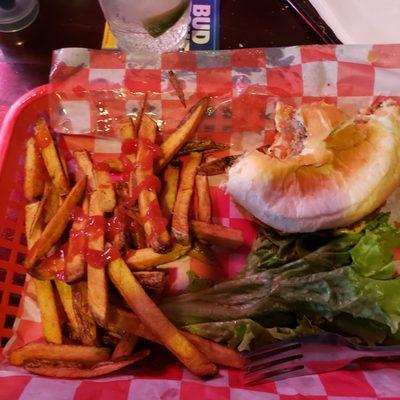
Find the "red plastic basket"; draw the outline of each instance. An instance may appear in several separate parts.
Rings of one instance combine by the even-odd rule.
[[[23,264],[26,253],[26,240],[24,230],[24,206],[25,202],[22,189],[25,144],[29,136],[29,126],[38,114],[48,110],[51,93],[49,85],[43,85],[30,91],[16,101],[5,116],[0,133],[0,246],[0,344],[2,348],[13,334],[12,329],[18,310],[25,280],[25,270]]]

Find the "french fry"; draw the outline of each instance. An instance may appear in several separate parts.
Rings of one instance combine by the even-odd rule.
[[[150,289],[154,290],[159,289],[164,289],[166,282],[165,276],[165,272],[161,271],[136,271],[132,273],[144,289]]]
[[[108,312],[108,300],[106,271],[103,267],[99,267],[88,261],[87,266],[88,298],[89,307],[95,320],[100,326],[104,326]],[[104,248],[104,226],[102,227],[95,227],[94,231],[88,233],[88,249],[97,252],[103,252]],[[89,212],[89,217],[103,217],[103,208],[101,204],[102,194],[95,190],[90,197]]]
[[[133,139],[137,139],[137,135],[136,126],[131,117],[126,117],[120,121],[119,128],[119,134],[121,141]]]
[[[90,345],[92,346],[97,344],[97,330],[95,321],[91,312],[89,308],[88,299],[88,285],[86,281],[81,281],[72,285],[71,288],[72,301],[74,309],[74,314],[77,324],[77,329],[81,342],[85,345]]]
[[[211,201],[208,181],[208,177],[204,175],[197,175],[195,181],[197,196],[198,203],[197,210],[197,219],[204,222],[211,223],[211,213],[212,215],[211,206]]]
[[[34,210],[36,210],[34,215],[33,216],[33,220],[29,221],[30,229],[29,233],[31,233],[36,227],[39,220],[41,220],[43,226],[44,220],[44,212],[45,206],[51,194],[51,183],[46,181],[42,197],[41,198],[38,207]]]
[[[63,170],[65,176],[68,183],[68,187],[70,185],[69,178],[69,173],[66,160],[61,150],[58,142],[55,142],[55,146],[57,151],[58,156],[60,160],[61,166]]]
[[[47,223],[51,220],[56,213],[58,209],[61,205],[63,200],[62,199],[59,193],[56,188],[52,185],[50,187],[48,196],[46,201],[44,205],[43,213],[44,217],[44,222]]]
[[[110,357],[110,352],[109,348],[75,345],[56,344],[40,343],[29,343],[22,347],[11,352],[9,360],[12,365],[20,366],[25,364],[27,361],[35,359],[41,359],[61,361],[69,361],[81,363],[85,365],[92,365],[96,363],[108,360]]]
[[[148,92],[145,92],[143,99],[136,118],[135,125],[136,130],[135,132],[137,137],[139,132],[139,131],[142,121],[142,119],[146,110],[147,106],[148,94]]]
[[[131,118],[127,117],[122,120],[119,126],[119,134],[121,141],[121,156],[125,157],[128,161],[128,165],[135,163],[136,159],[137,133],[138,126],[136,127]],[[122,171],[125,172],[124,176],[124,180],[126,180],[128,185],[128,190],[129,196],[132,196],[133,194],[135,183],[135,174],[134,169],[129,167],[129,171],[126,170],[124,171],[124,165],[122,165]],[[139,126],[141,121],[138,121]]]
[[[132,310],[136,313],[139,318],[165,346],[181,360],[184,365],[194,373],[200,376],[205,376],[214,375],[217,371],[217,367],[213,364],[194,346],[178,330],[162,313],[146,293],[122,259],[119,258],[110,262],[108,270],[110,278]]]
[[[72,338],[72,339],[76,340],[80,340],[79,324],[75,314],[73,298],[72,291],[72,286],[69,284],[59,280],[55,280],[55,284],[64,310],[68,319],[69,326]]]
[[[156,343],[161,343],[160,339],[146,327],[136,315],[130,311],[128,311],[124,308],[112,305],[110,307],[110,316],[108,320],[107,328],[109,331],[122,336],[126,333],[129,333],[133,335],[147,339]]]
[[[139,249],[146,248],[146,240],[145,233],[143,227],[140,222],[141,218],[139,212],[127,205],[126,201],[129,197],[127,190],[127,185],[119,184],[115,186],[119,199],[119,211],[124,215],[128,236],[132,243],[134,248]]]
[[[120,335],[116,333],[111,332],[107,332],[107,333],[102,335],[102,341],[105,345],[109,346],[113,346],[115,348],[123,335]]]
[[[37,302],[37,298],[36,287],[34,283],[34,280],[29,280],[26,285],[25,290],[25,295],[27,296],[36,302]]]
[[[172,85],[175,91],[175,92],[179,99],[182,105],[186,108],[186,103],[183,89],[182,88],[181,82],[178,79],[175,73],[171,70],[169,71],[168,72],[168,78]]]
[[[171,231],[176,240],[183,245],[187,245],[190,244],[189,228],[189,215],[191,200],[193,192],[196,173],[196,169],[200,165],[202,157],[201,153],[191,153],[187,162],[183,167],[181,173],[181,177],[173,214]]]
[[[100,169],[96,170],[93,165],[89,152],[85,150],[74,151],[74,156],[77,162],[78,166],[84,175],[86,175],[88,179],[88,184],[92,191],[99,191],[102,197],[101,202],[104,212],[112,212],[116,204],[115,192],[108,172]]]
[[[132,364],[146,357],[150,353],[148,350],[144,350],[133,355],[119,360],[101,362],[87,368],[85,368],[82,364],[73,362],[41,360],[32,360],[24,364],[24,368],[28,371],[36,374],[56,378],[80,378],[80,379],[97,377],[109,374]]]
[[[102,161],[101,163],[103,163],[107,169],[111,172],[114,172],[119,173],[123,171],[123,164],[120,159],[116,158],[110,158]]]
[[[116,205],[116,199],[114,190],[110,175],[107,171],[101,170],[96,170],[96,177],[98,184],[98,189],[101,194],[101,201],[102,207],[104,212],[112,212]]]
[[[128,252],[126,262],[132,270],[143,270],[150,269],[158,265],[167,263],[178,259],[185,255],[190,249],[190,246],[184,246],[177,243],[173,243],[171,250],[167,253],[161,254],[156,252],[151,248],[147,248],[136,250],[132,250]]]
[[[229,156],[223,157],[212,161],[204,163],[200,166],[199,166],[197,170],[198,174],[203,175],[211,176],[215,175],[224,174],[226,171],[226,169],[233,165],[236,160],[241,156],[239,155],[233,155]]]
[[[40,151],[36,145],[36,142],[34,138],[30,138],[27,142],[26,151],[25,165],[24,186],[24,192],[25,198],[29,201],[33,201],[37,197],[43,194],[44,189],[45,177],[45,171],[43,162]]]
[[[170,163],[166,168],[163,173],[162,188],[160,195],[160,206],[162,211],[165,218],[169,221],[171,220],[175,203],[177,193],[178,189],[180,169],[180,165],[177,163]]]
[[[39,239],[28,252],[25,262],[25,268],[29,271],[35,267],[38,262],[52,247],[60,238],[66,228],[72,212],[75,207],[81,199],[86,186],[86,176],[76,183],[61,206],[53,217],[46,226]]]
[[[41,316],[41,321],[45,339],[48,343],[62,344],[62,337],[61,326],[57,309],[55,296],[51,281],[45,281],[35,279],[34,281],[36,286],[37,300]]]
[[[134,244],[137,249],[141,249],[146,248],[146,239],[143,227],[140,225],[136,218],[131,218],[129,224],[129,229],[132,240]]]
[[[73,221],[69,236],[68,245],[65,263],[65,281],[70,283],[82,278],[85,273],[85,260],[84,253],[86,246],[86,238],[85,229],[88,217],[89,200],[88,196],[85,196],[82,205],[82,209],[75,209],[73,216]]]
[[[36,299],[40,312],[42,325],[45,339],[51,343],[62,344],[62,338],[61,325],[57,309],[57,306],[51,281],[41,281],[33,278],[34,285],[36,290]],[[36,221],[35,227],[32,227],[35,219],[36,212],[40,206],[39,201],[26,206],[26,210],[25,223],[28,248],[34,246],[41,236],[42,227],[43,225],[40,221]]]
[[[31,276],[37,279],[49,281],[50,280],[59,279],[64,280],[65,276],[65,258],[64,247],[66,246],[61,246],[55,250],[54,254],[48,257],[43,258],[38,265],[29,272]]]
[[[206,355],[209,360],[219,365],[228,367],[233,368],[242,369],[248,362],[243,358],[242,358],[238,352],[234,350],[210,340],[204,338],[200,336],[195,335],[188,332],[182,332],[188,340],[199,349],[202,353]]]
[[[42,233],[43,227],[43,219],[41,215],[37,220],[37,214],[40,207],[40,201],[32,203],[25,206],[25,220],[26,236],[28,248],[32,248],[32,247],[39,239]],[[35,222],[36,219],[36,224]]]
[[[53,183],[60,195],[66,195],[69,191],[68,175],[66,177],[62,163],[59,157],[58,152],[46,122],[43,118],[39,118],[34,127],[35,135],[36,140],[41,150],[42,157],[48,173]]]
[[[51,182],[46,182],[44,190],[42,197],[40,201],[40,206],[38,210],[33,223],[31,229],[34,229],[38,218],[43,217],[44,223],[47,224],[56,213],[58,209],[61,205],[63,200],[59,194],[57,190]]]
[[[129,190],[127,182],[122,181],[118,181],[114,183],[114,188],[117,198],[118,204],[122,205],[129,197]]]
[[[73,152],[74,157],[76,161],[79,173],[77,175],[82,174],[87,176],[88,187],[93,191],[97,189],[98,187],[95,170],[92,161],[90,154],[86,149],[80,149],[82,150],[77,150]]]
[[[239,154],[235,155],[231,155],[215,159],[215,160],[207,162],[201,165],[198,169],[198,174],[211,176],[215,175],[224,174],[228,168],[232,166],[243,154]],[[257,151],[262,153],[267,154],[269,148],[270,148],[269,144],[264,146],[257,147]]]
[[[215,265],[217,260],[214,253],[210,247],[199,241],[194,241],[192,248],[191,248],[187,254],[190,257],[196,258],[197,259],[203,263],[209,265]]]
[[[126,250],[129,246],[128,231],[127,227],[128,218],[123,210],[123,207],[117,206],[114,211],[114,217],[108,220],[107,227],[107,233],[106,238],[107,242],[111,243],[117,250]]]
[[[131,355],[137,343],[138,339],[138,337],[129,333],[125,333],[121,338],[117,345],[116,346],[111,357],[111,359],[117,359],[123,357],[127,357]]]
[[[188,142],[181,148],[177,154],[177,156],[187,155],[193,152],[197,152],[208,153],[224,150],[228,148],[227,145],[214,142],[211,138],[201,138]]]
[[[139,206],[140,216],[145,220],[143,224],[147,242],[156,252],[163,253],[167,252],[171,245],[171,240],[163,219],[158,201],[157,195],[154,188],[152,189],[144,187],[139,193],[138,202]],[[148,147],[148,143],[154,143],[155,141],[157,126],[154,120],[143,114],[142,123],[139,132],[139,142],[137,156],[138,165],[136,169],[136,177],[138,186],[144,184],[153,177],[153,165],[148,161],[153,157],[152,150]]]
[[[242,358],[238,352],[215,342],[182,330],[179,331],[192,343],[211,361],[217,364],[233,368],[242,368],[247,362]],[[140,320],[136,315],[119,307],[112,306],[108,329],[119,334],[130,333],[154,342],[160,343],[160,341]]]
[[[195,235],[199,239],[206,240],[216,245],[233,249],[236,249],[243,245],[244,243],[242,232],[238,229],[222,226],[223,225],[211,224],[200,221],[192,221],[191,226]]]
[[[207,108],[209,103],[209,98],[202,98],[196,105],[191,108],[174,132],[162,143],[161,148],[163,156],[157,160],[156,160],[154,168],[157,175],[172,159],[184,145],[195,131],[200,123]]]
[[[34,291],[34,299],[38,304],[43,332],[44,337],[48,343],[59,344],[63,343],[60,319],[57,310],[53,289],[51,285],[51,281],[43,281],[34,278],[32,281],[32,287]]]

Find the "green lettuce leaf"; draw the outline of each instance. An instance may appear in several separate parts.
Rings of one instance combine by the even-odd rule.
[[[390,333],[390,331],[388,327],[380,323],[367,319],[355,318],[348,314],[342,313],[336,317],[331,321],[326,321],[322,324],[322,328],[327,331],[339,333],[349,338],[353,339],[354,342],[359,344],[363,342],[370,346],[383,343],[387,338]],[[362,338],[361,342],[359,338]]]
[[[282,330],[283,326],[274,324],[275,315],[295,315],[299,319],[305,315],[315,326],[337,328],[347,334],[359,337],[368,344],[382,342],[389,331],[396,334],[400,320],[400,279],[394,279],[392,247],[400,247],[400,232],[395,226],[388,223],[388,214],[378,214],[374,219],[339,234],[324,232],[316,234],[282,237],[275,233],[263,232],[253,248],[244,272],[235,278],[206,289],[164,300],[160,308],[179,326],[204,323],[223,323],[233,329],[227,322],[249,320],[262,321],[262,325]],[[228,339],[243,347],[256,337],[254,323],[238,323],[237,333]],[[372,328],[369,333],[366,327]]]
[[[295,260],[299,259],[316,250],[329,242],[333,237],[318,233],[308,234],[292,234],[284,236],[280,235],[271,229],[262,229],[254,243],[243,270],[237,275],[242,276],[281,266]]]
[[[287,312],[294,312],[300,315],[306,315],[312,320],[319,317],[330,320],[341,313],[346,313],[356,318],[369,319],[387,326],[394,332],[397,331],[400,315],[400,303],[397,298],[400,291],[400,279],[386,281],[367,278],[359,275],[349,265],[327,271],[312,273],[304,276],[272,277],[268,271],[221,283],[203,291],[181,295],[164,302],[161,306],[163,311],[178,325],[184,325],[192,323],[216,321],[224,321],[249,318],[253,319],[276,311]]]
[[[393,261],[393,254],[392,249],[400,246],[400,231],[396,226],[386,224],[376,227],[371,230],[367,229],[364,235],[357,244],[350,252],[354,264],[353,267],[360,275],[377,279],[391,279],[395,272]]]
[[[255,342],[259,345],[273,341],[273,337],[269,334],[267,329],[266,329],[256,322],[250,319],[240,319],[238,320],[203,323],[189,325],[185,326],[185,329],[192,333],[214,341],[226,343],[230,348],[236,348],[240,351],[251,349],[252,342]]]
[[[245,319],[229,321],[203,323],[190,325],[183,327],[187,330],[192,333],[214,341],[226,343],[230,348],[236,348],[240,351],[248,350],[276,340],[285,340],[300,336],[320,333],[320,329],[312,324],[306,317],[298,321],[298,325],[294,328],[284,327],[264,328],[263,326],[251,319]]]
[[[296,249],[296,238],[290,236],[286,238],[285,237],[281,237],[268,230],[263,230],[254,242],[251,253],[250,253],[243,269],[238,275],[243,276],[271,268],[278,267],[297,258]]]
[[[307,317],[303,316],[299,321],[298,319],[298,324],[295,328],[285,327],[276,327],[267,329],[268,333],[276,340],[286,340],[301,336],[318,334],[322,330],[312,323]]]
[[[196,292],[200,290],[208,288],[214,285],[214,282],[211,280],[204,279],[200,277],[191,271],[189,270],[187,274],[189,281],[188,286],[186,290],[188,292]]]
[[[311,275],[317,272],[326,272],[342,266],[348,265],[351,261],[349,250],[359,239],[359,235],[349,235],[342,238],[336,238],[326,245],[300,259],[281,266],[257,273],[240,277],[220,283],[210,288],[194,293],[187,293],[169,299],[165,299],[161,306],[165,313],[179,325],[185,325],[194,323],[252,318],[256,316],[260,316],[277,311],[292,312],[287,306],[278,301],[277,296],[271,297],[273,288],[277,286],[275,282]]]

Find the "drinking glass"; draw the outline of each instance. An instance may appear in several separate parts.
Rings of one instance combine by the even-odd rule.
[[[39,4],[37,0],[0,0],[0,32],[16,32],[21,30],[25,28],[31,24],[36,18],[39,12]]]
[[[121,49],[128,52],[133,52],[140,51],[149,53],[178,50],[183,47],[187,33],[190,14],[190,0],[99,0],[104,14],[110,26],[112,32],[116,38]]]

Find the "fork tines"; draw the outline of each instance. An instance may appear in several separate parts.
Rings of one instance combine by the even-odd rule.
[[[285,342],[273,343],[256,350],[248,353],[244,356],[250,362],[246,366],[247,371],[244,375],[245,378],[256,376],[255,378],[245,383],[246,386],[253,386],[270,380],[274,381],[287,378],[303,374],[299,372],[304,367],[299,360],[303,357],[300,351],[301,343],[294,341],[287,341]]]

